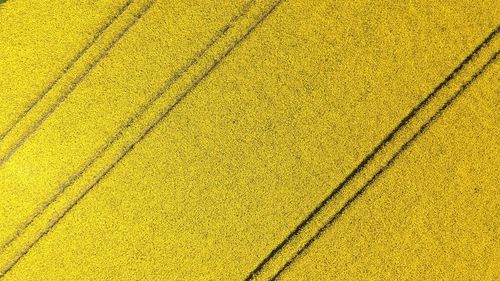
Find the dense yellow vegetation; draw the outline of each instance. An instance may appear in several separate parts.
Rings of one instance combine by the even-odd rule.
[[[499,277],[498,205],[499,143],[498,50],[499,14],[495,1],[308,1],[304,0],[172,1],[160,0],[36,1],[11,0],[0,6],[0,276],[8,280],[265,280],[275,277],[291,280],[339,280],[458,279],[493,280]]]

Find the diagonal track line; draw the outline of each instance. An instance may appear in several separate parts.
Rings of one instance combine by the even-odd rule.
[[[48,227],[26,247],[22,250],[20,254],[13,259],[8,266],[0,271],[0,278],[4,277],[33,247],[35,245],[53,229],[62,218],[70,211],[95,187],[132,151],[135,146],[152,132],[154,128],[164,120],[174,109],[178,105],[223,61],[227,57],[228,57],[237,46],[249,37],[256,28],[264,22],[276,9],[280,4],[287,0],[277,0],[271,4],[269,8],[261,14],[259,18],[248,28],[246,32],[233,42],[226,51],[225,51],[202,73],[195,78],[193,80],[190,86],[177,96],[176,100],[158,116],[158,117],[151,125],[147,127],[137,139],[122,151],[121,155],[97,177],[91,185],[90,185],[50,223]]]
[[[257,265],[255,269],[251,271],[245,279],[246,281],[254,279],[273,258],[291,241],[302,232],[302,229],[312,221],[338,193],[354,179],[375,157],[387,144],[393,140],[397,133],[413,119],[417,113],[421,111],[423,107],[427,105],[437,94],[440,91],[454,79],[463,68],[470,63],[477,54],[491,42],[500,31],[500,26],[497,26],[485,39],[485,40],[476,47],[447,77],[423,100],[411,110],[409,114],[403,118],[400,122],[354,169],[324,200],[320,202],[296,228],[279,244]]]
[[[428,129],[445,111],[447,109],[460,97],[489,66],[495,62],[500,52],[497,51],[489,60],[486,64],[485,64],[473,75],[471,79],[461,86],[459,90],[440,107],[436,113],[429,118],[409,140],[403,144],[400,148],[383,167],[378,170],[368,181],[368,182],[351,197],[342,208],[329,219],[326,224],[321,227],[315,234],[314,236],[309,239],[303,247],[288,260],[285,264],[270,280],[277,280],[281,274],[301,256],[335,221],[339,219],[342,214],[358,199],[362,196],[371,185],[386,171],[393,166],[395,162],[418,138],[421,134],[425,133]]]
[[[46,88],[44,88],[30,104],[15,120],[5,131],[0,134],[0,143],[13,129],[52,89],[68,72],[75,64],[97,41],[108,28],[127,10],[134,0],[129,0],[119,9],[117,13],[104,24],[97,32],[94,36],[70,61],[63,69],[61,73],[53,80],[49,84]]]
[[[68,90],[62,95],[59,98],[53,106],[48,111],[44,113],[42,117],[25,133],[23,135],[17,143],[9,149],[4,157],[0,159],[0,167],[9,160],[12,155],[27,141],[29,137],[33,135],[50,116],[67,98],[98,64],[100,62],[108,56],[111,50],[145,14],[146,14],[156,1],[157,0],[151,0],[148,4],[143,7],[138,14],[134,16],[134,18],[113,40],[100,54],[97,58],[94,59],[90,65],[89,64],[83,74],[79,76],[76,80],[72,82]]]
[[[80,169],[58,188],[58,191],[50,197],[50,199],[42,203],[41,207],[36,210],[26,221],[17,228],[13,235],[0,246],[0,253],[22,235],[25,229],[27,228],[53,203],[72,185],[88,170],[90,166],[103,156],[106,150],[110,147],[123,135],[124,131],[140,118],[157,100],[161,98],[166,91],[186,72],[202,58],[214,44],[220,40],[234,24],[237,20],[246,15],[252,5],[255,4],[255,0],[251,0],[244,5],[239,13],[231,18],[231,20],[217,32],[213,38],[199,51],[189,60],[187,64],[182,67],[173,74],[147,103],[140,108],[132,117],[128,119],[126,123],[120,126],[116,133],[101,147],[100,147],[88,161],[84,163]]]

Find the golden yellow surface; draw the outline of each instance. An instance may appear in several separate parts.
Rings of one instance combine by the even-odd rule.
[[[1,30],[0,59],[0,128],[6,132],[0,142],[0,277],[9,280],[212,280],[270,279],[321,226],[351,189],[329,206],[255,275],[249,275],[373,149],[420,102],[498,27],[499,12],[494,1],[458,1],[451,3],[436,1],[309,1],[303,0],[177,1],[153,0],[80,2],[40,1],[36,4],[12,0],[0,5]],[[497,185],[498,163],[498,63],[494,61],[447,111],[422,134],[360,198],[279,276],[289,280],[432,279],[458,279],[494,280],[498,273]],[[408,137],[499,50],[499,41],[494,35],[419,116],[405,127]],[[381,165],[404,143],[405,132],[373,160]],[[52,81],[57,81],[31,111],[26,109]],[[375,165],[359,178],[360,183],[379,167]],[[20,24],[27,16],[31,22]]]

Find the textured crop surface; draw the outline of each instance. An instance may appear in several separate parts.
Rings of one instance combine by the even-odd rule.
[[[500,10],[497,1],[416,1],[198,0],[0,1],[0,280],[500,280],[499,184],[500,166],[500,57]]]

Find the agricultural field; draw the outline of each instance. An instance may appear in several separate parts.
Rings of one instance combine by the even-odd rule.
[[[498,280],[500,276],[499,188],[500,162],[500,63],[500,7],[498,1],[368,0],[364,1],[250,0],[221,1],[211,0],[189,1],[144,0],[44,1],[0,0],[0,280]]]

